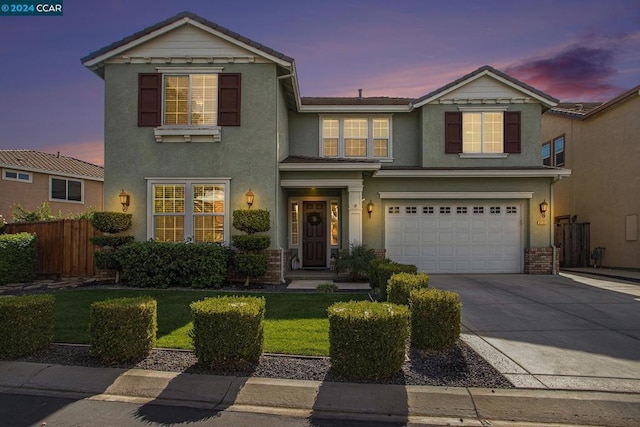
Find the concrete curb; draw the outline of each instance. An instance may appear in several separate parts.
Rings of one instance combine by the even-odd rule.
[[[196,407],[209,409],[271,413],[284,413],[301,417],[421,422],[435,424],[482,425],[507,425],[519,422],[542,424],[553,423],[567,424],[633,426],[640,425],[640,393],[616,393],[577,391],[461,388],[322,382],[263,378],[251,378],[151,371],[136,369],[92,368],[20,362],[0,362],[0,392],[7,393],[64,396],[102,400],[125,401]]]

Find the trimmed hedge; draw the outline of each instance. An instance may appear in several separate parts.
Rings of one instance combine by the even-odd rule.
[[[388,281],[387,290],[388,302],[398,304],[408,305],[410,293],[413,290],[424,289],[428,288],[429,282],[429,276],[425,273],[409,274],[411,273],[397,273],[392,275]]]
[[[329,326],[329,350],[332,367],[338,372],[347,377],[357,379],[370,379],[387,377],[401,370],[404,361],[408,336],[409,318],[409,309],[405,306],[386,303],[375,303],[367,301],[352,302],[336,303],[328,308]]]
[[[96,236],[89,238],[90,242],[94,245],[101,247],[105,247],[106,246],[115,248],[128,244],[133,243],[135,239],[133,235],[118,236],[107,235],[103,236]]]
[[[207,366],[236,366],[256,362],[259,358],[262,352],[264,340],[264,319],[266,303],[264,297],[248,297],[226,296],[228,297],[207,298],[201,301],[194,302],[190,306],[193,318],[193,328],[190,334],[193,341],[195,354],[200,364]]]
[[[232,241],[232,246],[233,246],[242,251],[260,251],[266,249],[270,246],[270,236],[266,235],[234,235],[231,237]]]
[[[421,349],[437,349],[453,345],[459,338],[461,331],[461,304],[459,294],[452,292],[435,289],[421,289],[412,291],[409,298],[411,313],[411,346]]]
[[[54,322],[54,297],[50,295],[27,295],[29,296],[10,297],[0,298],[0,359],[13,359],[33,354],[48,347],[53,340]]]
[[[267,274],[269,260],[267,254],[253,253],[237,253],[233,255],[235,269],[251,278],[257,278]]]
[[[149,241],[145,242],[137,242],[117,248],[115,252],[115,258],[119,264],[124,276],[130,286],[164,288],[170,287],[219,288],[225,282],[230,253],[227,247],[213,243],[177,243]]]
[[[157,301],[149,297],[120,298],[94,302],[90,307],[89,337],[90,344],[89,352],[91,356],[96,357],[104,363],[119,363],[140,360],[148,355],[156,343],[157,323]]]
[[[94,212],[91,221],[92,225],[98,230],[105,233],[118,233],[126,230],[132,225],[132,214],[117,212]]]
[[[370,283],[371,286],[376,288],[376,290],[381,301],[387,301],[387,289],[388,281],[394,273],[406,273],[417,274],[417,268],[415,265],[407,264],[402,264],[394,262],[390,262],[388,263],[381,263],[377,265],[376,271],[377,283]]]
[[[373,288],[377,288],[379,282],[378,273],[380,266],[384,264],[390,264],[394,262],[387,258],[374,258],[369,265],[367,275],[369,279],[370,285]]]
[[[31,282],[35,280],[38,268],[37,235],[25,232],[14,234],[4,234],[0,235],[0,285],[11,283],[18,283]]]
[[[250,235],[261,232],[267,232],[270,228],[270,214],[268,210],[255,209],[253,210],[235,210],[232,214],[232,226],[238,230],[246,233]]]

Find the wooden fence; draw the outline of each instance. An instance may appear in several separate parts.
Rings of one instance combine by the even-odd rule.
[[[555,225],[555,243],[558,248],[560,266],[565,268],[574,267],[588,267],[590,263],[590,223],[560,223]]]
[[[93,258],[94,248],[88,238],[103,234],[94,229],[89,220],[74,220],[66,219],[62,220],[27,223],[12,223],[5,225],[4,233],[17,233],[22,232],[35,233],[38,238],[38,246],[39,268],[38,274],[39,278],[66,277],[89,277],[97,275]]]

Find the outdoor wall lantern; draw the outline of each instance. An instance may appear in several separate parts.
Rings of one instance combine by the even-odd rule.
[[[245,194],[246,198],[246,202],[249,208],[249,210],[252,206],[253,205],[255,196],[253,192],[252,192],[250,188],[249,191],[246,193]]]
[[[546,199],[541,203],[540,202],[539,207],[542,218],[545,218],[547,210],[549,205],[546,201]]]
[[[367,209],[367,212],[370,219],[371,217],[371,215],[374,209],[374,205],[372,201],[370,200],[368,204],[366,205]]]
[[[120,202],[122,206],[122,212],[126,212],[130,204],[130,195],[123,190],[122,190],[118,197]]]

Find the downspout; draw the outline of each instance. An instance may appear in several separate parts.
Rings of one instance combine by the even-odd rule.
[[[560,272],[556,270],[557,250],[555,245],[554,218],[554,184],[558,181],[564,177],[559,176],[555,176],[550,185],[550,192],[549,194],[551,203],[549,208],[550,234],[550,239],[552,251],[552,274],[556,276]]]
[[[275,165],[275,210],[274,214],[277,225],[279,222],[279,201],[280,197],[279,174],[279,158],[280,140],[279,117],[279,101],[280,97],[279,93],[280,85],[280,81],[284,79],[293,77],[292,73],[282,76],[278,76],[276,82],[276,118],[275,122],[276,130],[276,142]],[[279,239],[278,237],[277,247],[280,252],[280,277],[279,279],[280,283],[285,283],[284,270],[284,249],[280,243]],[[277,236],[279,236],[280,231],[277,227]]]

